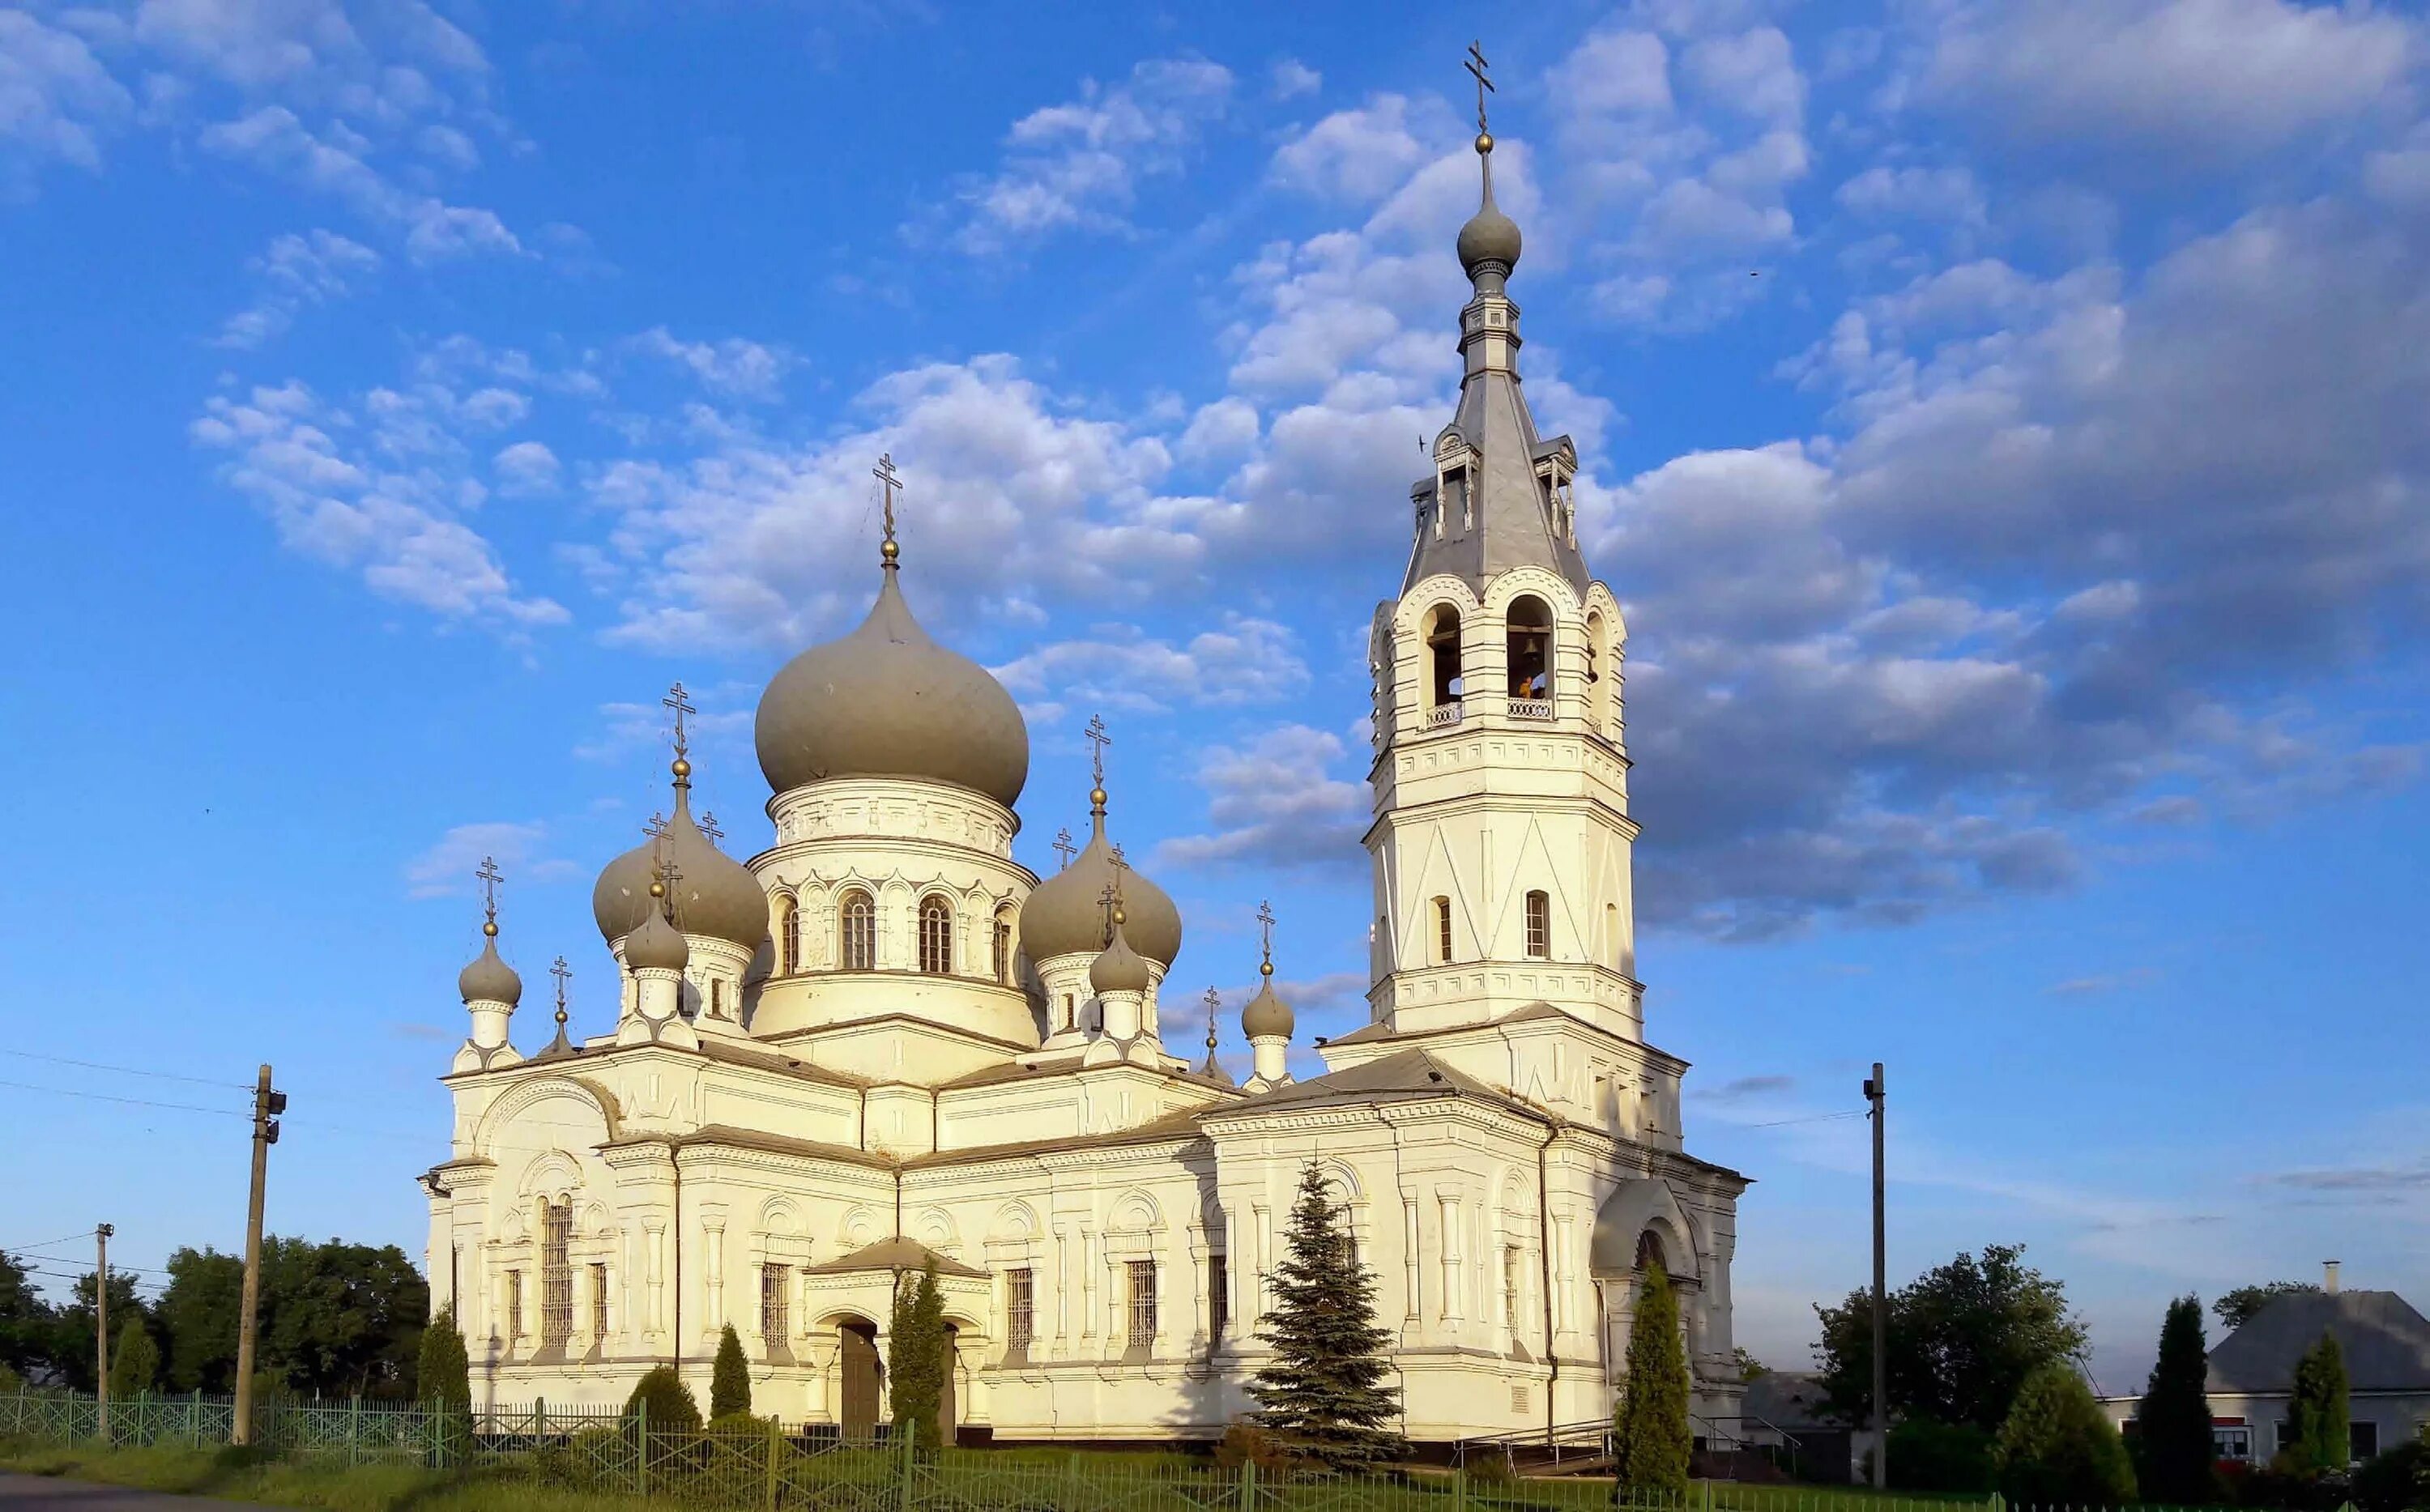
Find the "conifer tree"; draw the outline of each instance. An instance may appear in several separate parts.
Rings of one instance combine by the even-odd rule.
[[[2203,1312],[2198,1298],[2189,1295],[2170,1303],[2159,1338],[2157,1359],[2138,1410],[2136,1449],[2141,1495],[2152,1501],[2185,1505],[2206,1504],[2220,1500],[2223,1489],[2219,1477],[2206,1392],[2207,1366]]]
[[[1321,1173],[1313,1161],[1305,1166],[1285,1237],[1285,1256],[1270,1277],[1276,1305],[1260,1322],[1256,1336],[1275,1352],[1249,1387],[1260,1408],[1256,1418],[1290,1454],[1332,1470],[1363,1468],[1405,1454],[1407,1443],[1392,1424],[1399,1412],[1399,1388],[1383,1384],[1391,1368],[1385,1352],[1392,1337],[1374,1318],[1374,1279],[1356,1255],[1345,1210],[1331,1203]]]
[[[909,1433],[918,1448],[932,1449],[941,1443],[940,1413],[948,1361],[942,1302],[933,1257],[915,1282],[897,1279],[890,1324],[889,1380],[890,1408],[898,1433]]]
[[[1689,1408],[1689,1377],[1675,1293],[1661,1261],[1649,1258],[1631,1326],[1625,1371],[1615,1413],[1615,1475],[1623,1501],[1680,1502],[1688,1495],[1691,1441]]]
[[[436,1406],[470,1407],[472,1396],[469,1380],[469,1359],[466,1346],[450,1309],[441,1309],[424,1329],[418,1348],[417,1396],[422,1403]]]
[[[2350,1410],[2348,1375],[2336,1337],[2324,1332],[2321,1339],[2299,1359],[2294,1375],[2289,1420],[2293,1429],[2293,1444],[2287,1454],[2290,1469],[2305,1474],[2344,1470],[2350,1463]]]
[[[2119,1432],[2106,1419],[2076,1368],[2061,1361],[2040,1366],[2026,1377],[1997,1439],[2001,1492],[2020,1506],[2086,1505],[2115,1506],[2134,1501],[2137,1487],[2133,1467]]]
[[[155,1387],[160,1370],[160,1353],[141,1315],[129,1316],[112,1348],[108,1376],[109,1396],[114,1400],[129,1399]]]
[[[751,1386],[748,1366],[736,1330],[730,1322],[724,1326],[713,1364],[709,1414],[712,1421],[735,1416],[748,1416],[751,1410]]]

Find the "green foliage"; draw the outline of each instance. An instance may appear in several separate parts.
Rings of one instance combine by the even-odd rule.
[[[2197,1298],[2189,1295],[2172,1301],[2164,1317],[2156,1361],[2139,1406],[2133,1448],[2139,1486],[2146,1498],[2162,1503],[2191,1506],[2219,1501],[2224,1492],[2218,1471],[2207,1393],[2207,1361],[2202,1307]]]
[[[940,1415],[948,1360],[948,1346],[936,1266],[932,1260],[916,1280],[897,1276],[890,1324],[889,1393],[890,1413],[898,1433],[909,1433],[920,1449],[936,1448],[942,1440]]]
[[[233,1391],[243,1269],[241,1257],[207,1249],[179,1248],[167,1262],[171,1280],[158,1304],[159,1319],[168,1340],[168,1383],[174,1390],[222,1393]]]
[[[2080,1374],[2071,1365],[2056,1361],[2038,1368],[2025,1378],[1998,1437],[1999,1490],[2011,1502],[2022,1505],[2119,1505],[2135,1500],[2136,1485],[2132,1465],[2118,1431],[2107,1421]]]
[[[1392,1336],[1375,1321],[1373,1277],[1355,1253],[1345,1209],[1333,1204],[1315,1162],[1305,1165],[1285,1237],[1285,1254],[1270,1279],[1277,1305],[1259,1323],[1256,1336],[1274,1351],[1248,1387],[1260,1407],[1256,1420],[1294,1455],[1334,1470],[1367,1467],[1404,1455],[1407,1444],[1392,1424],[1399,1411],[1399,1388],[1384,1384],[1391,1369],[1386,1351]]]
[[[2336,1338],[2326,1333],[2297,1362],[2288,1417],[2294,1430],[2292,1444],[2281,1453],[2289,1469],[2298,1473],[2341,1471],[2351,1463],[2349,1379]]]
[[[430,1310],[427,1288],[401,1249],[275,1237],[264,1238],[258,1318],[258,1369],[300,1392],[334,1396],[411,1395],[422,1324]],[[169,1383],[175,1389],[233,1390],[243,1263],[238,1255],[180,1248],[168,1262],[171,1280],[158,1309],[169,1339]]]
[[[2362,1512],[2404,1512],[2430,1505],[2430,1423],[2425,1423],[2416,1437],[2373,1457],[2354,1472],[2350,1489],[2351,1499]]]
[[[75,1282],[70,1302],[53,1314],[53,1325],[44,1362],[62,1375],[66,1384],[77,1391],[93,1392],[99,1386],[95,1273],[88,1271]],[[143,1316],[147,1309],[137,1292],[131,1273],[112,1270],[108,1307],[112,1323]]]
[[[2224,1330],[2231,1332],[2241,1326],[2271,1302],[2281,1296],[2292,1294],[2313,1294],[2321,1291],[2321,1287],[2314,1283],[2278,1281],[2235,1288],[2215,1299],[2213,1308]]]
[[[747,1418],[751,1410],[751,1384],[748,1365],[737,1332],[730,1322],[723,1328],[712,1371],[709,1412],[712,1421],[739,1416]]]
[[[430,1404],[469,1408],[472,1401],[468,1351],[450,1309],[442,1309],[424,1328],[420,1338],[416,1376],[419,1400]]]
[[[1692,1439],[1689,1419],[1689,1379],[1676,1297],[1664,1266],[1657,1261],[1646,1264],[1631,1325],[1624,1379],[1621,1387],[1615,1416],[1614,1473],[1623,1497],[1683,1501],[1688,1489]]]
[[[1889,1430],[1889,1470],[1892,1487],[1900,1490],[1978,1494],[1991,1491],[1998,1483],[1994,1437],[1972,1424],[1953,1424],[1920,1417],[1902,1421]]]
[[[1751,1383],[1770,1373],[1770,1369],[1741,1345],[1733,1350],[1733,1365],[1740,1381]]]
[[[2086,1327],[2069,1313],[2063,1285],[2021,1263],[2022,1245],[1989,1245],[1977,1257],[1965,1252],[1888,1296],[1887,1386],[1892,1418],[1922,1416],[1998,1433],[2025,1378],[2041,1366],[2075,1359],[2087,1346]],[[1815,1354],[1830,1412],[1856,1425],[1869,1421],[1872,1363],[1872,1308],[1870,1289],[1859,1289],[1836,1307],[1816,1306],[1822,1336]]]
[[[1243,1465],[1254,1465],[1259,1472],[1277,1473],[1289,1469],[1291,1456],[1274,1437],[1254,1422],[1237,1420],[1228,1424],[1214,1452],[1215,1462],[1222,1470],[1236,1470]]]
[[[628,1417],[637,1414],[646,1404],[648,1426],[654,1434],[662,1427],[671,1430],[697,1430],[702,1421],[696,1400],[673,1366],[657,1366],[641,1375],[629,1396],[625,1410]]]
[[[139,1314],[128,1317],[111,1346],[108,1375],[109,1392],[113,1399],[125,1399],[152,1389],[158,1383],[162,1358],[143,1318]]]
[[[25,1267],[14,1256],[0,1251],[0,1367],[21,1373],[49,1364],[56,1326],[53,1309],[35,1289]]]

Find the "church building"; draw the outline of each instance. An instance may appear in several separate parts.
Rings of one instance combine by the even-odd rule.
[[[1089,839],[1042,878],[1013,858],[1030,749],[1022,712],[983,667],[931,638],[916,619],[890,514],[868,618],[847,637],[801,652],[764,690],[755,731],[772,832],[730,856],[693,811],[680,688],[667,817],[598,875],[593,913],[619,976],[618,1022],[574,1038],[559,984],[554,1038],[526,1052],[510,1032],[523,985],[499,954],[493,868],[484,950],[459,977],[471,1032],[444,1079],[455,1106],[449,1155],[425,1173],[433,1305],[455,1310],[486,1404],[621,1404],[644,1370],[674,1363],[704,1401],[722,1329],[739,1332],[760,1413],[861,1434],[882,1418],[891,1289],[933,1263],[953,1335],[945,1414],[963,1441],[1209,1439],[1256,1405],[1246,1390],[1266,1351],[1256,1336],[1303,1167],[1319,1165],[1373,1275],[1409,1438],[1433,1443],[1596,1421],[1611,1412],[1635,1300],[1651,1267],[1667,1270],[1681,1298],[1696,1415],[1716,1422],[1739,1416],[1729,1285],[1741,1175],[1685,1153],[1679,1060],[1648,1042],[1636,974],[1621,607],[1577,547],[1569,437],[1540,438],[1521,386],[1519,309],[1506,291],[1522,235],[1493,201],[1490,136],[1479,133],[1483,203],[1456,241],[1473,293],[1459,313],[1460,398],[1411,494],[1412,546],[1400,591],[1373,616],[1371,1022],[1315,1048],[1324,1073],[1293,1078],[1294,1013],[1274,987],[1270,917],[1262,986],[1240,1014],[1253,1073],[1237,1085],[1214,1058],[1215,1024],[1167,978],[1185,927],[1172,898],[1124,859],[1100,743]]]

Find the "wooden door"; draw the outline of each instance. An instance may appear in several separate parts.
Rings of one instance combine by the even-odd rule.
[[[841,1431],[846,1438],[867,1438],[873,1437],[880,1418],[882,1370],[873,1324],[848,1323],[842,1325],[840,1362],[841,1380]]]
[[[943,1373],[939,1410],[940,1442],[950,1448],[955,1445],[957,1418],[957,1356],[954,1345],[957,1332],[952,1324],[946,1324],[942,1354]]]

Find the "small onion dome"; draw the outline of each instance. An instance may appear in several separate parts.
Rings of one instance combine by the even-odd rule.
[[[718,849],[698,826],[689,808],[689,763],[678,759],[674,816],[665,828],[665,857],[674,866],[677,918],[683,932],[718,939],[755,952],[768,937],[768,899],[748,869]],[[650,905],[649,889],[656,873],[659,842],[654,839],[614,858],[599,876],[593,894],[594,919],[605,940],[611,945],[634,928]]]
[[[897,569],[889,561],[877,599],[861,625],[843,639],[803,651],[775,674],[761,696],[756,719],[756,747],[763,773],[776,793],[835,777],[868,776],[936,781],[971,789],[1011,807],[1024,789],[1030,760],[1025,723],[1010,694],[979,664],[934,641],[913,618],[897,587]]]
[[[512,1007],[519,1003],[522,985],[519,975],[499,956],[495,949],[494,936],[491,935],[485,941],[483,952],[459,973],[459,992],[464,1002],[498,1002]]]
[[[1113,992],[1145,992],[1151,987],[1151,974],[1147,962],[1128,945],[1124,922],[1118,918],[1111,943],[1097,956],[1090,969],[1090,983],[1092,992],[1100,996]]]
[[[1264,977],[1259,992],[1244,1006],[1241,1022],[1244,1038],[1254,1039],[1270,1037],[1290,1038],[1295,1029],[1295,1016],[1292,1009],[1273,992],[1271,963],[1261,967]]]
[[[628,970],[657,969],[682,971],[689,963],[689,946],[682,933],[670,923],[653,898],[641,923],[624,936],[624,961]]]
[[[1033,962],[1074,953],[1097,952],[1107,947],[1103,900],[1107,887],[1117,879],[1101,802],[1095,810],[1094,832],[1089,843],[1068,866],[1043,880],[1025,901],[1021,911],[1021,937],[1024,952]],[[1170,896],[1136,869],[1123,871],[1118,887],[1123,900],[1124,931],[1136,952],[1169,968],[1177,955],[1182,942],[1182,918]]]
[[[1499,209],[1493,198],[1490,172],[1491,139],[1481,134],[1476,142],[1485,170],[1481,208],[1459,230],[1456,249],[1464,270],[1473,282],[1489,263],[1499,264],[1499,271],[1506,276],[1521,258],[1522,237],[1516,223]]]

